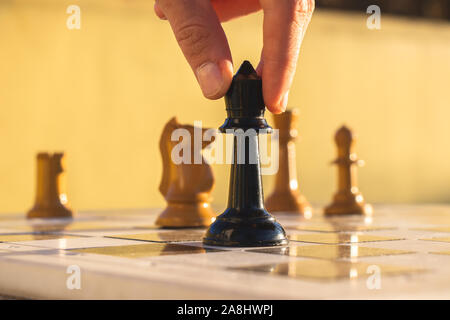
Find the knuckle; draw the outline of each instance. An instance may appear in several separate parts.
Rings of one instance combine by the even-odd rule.
[[[184,53],[190,57],[194,58],[201,56],[205,52],[208,47],[209,42],[210,38],[210,33],[206,27],[201,24],[197,23],[188,23],[190,24],[185,24],[176,30],[175,34],[176,38]]]

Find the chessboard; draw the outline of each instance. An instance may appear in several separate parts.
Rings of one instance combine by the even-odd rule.
[[[78,212],[73,220],[61,219],[25,219],[25,214],[0,215],[0,295],[28,298],[55,299],[417,299],[450,299],[450,206],[438,205],[375,205],[372,216],[355,215],[327,217],[319,213],[308,217],[290,214],[277,214],[276,218],[286,230],[289,240],[289,245],[278,247],[218,247],[202,245],[205,228],[161,229],[153,224],[162,209]]]

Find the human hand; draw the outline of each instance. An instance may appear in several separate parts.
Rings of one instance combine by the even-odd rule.
[[[314,9],[314,0],[156,0],[154,9],[158,17],[169,21],[177,41],[183,53],[194,72],[205,97],[212,99],[217,99],[223,97],[230,86],[233,74],[233,67],[230,49],[223,29],[220,23],[228,20],[255,12],[262,9],[264,13],[263,32],[263,47],[257,71],[262,78],[264,100],[267,107],[273,113],[283,112],[286,108],[289,92],[295,72],[301,43]]]

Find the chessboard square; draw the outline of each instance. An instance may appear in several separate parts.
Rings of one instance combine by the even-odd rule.
[[[197,241],[201,241],[204,235],[204,231],[194,230],[181,230],[177,231],[157,232],[150,233],[136,234],[116,235],[106,236],[112,238],[124,239],[144,241],[159,242],[176,242]]]
[[[130,228],[133,226],[124,226],[120,224],[112,224],[101,222],[86,222],[83,221],[79,222],[75,222],[66,226],[64,230],[70,231],[83,230],[109,230]]]
[[[322,281],[328,281],[349,279],[366,278],[370,269],[371,265],[366,263],[358,263],[343,261],[314,260],[306,260],[292,261],[284,263],[230,268],[237,271],[243,271],[267,273],[271,275],[286,276],[292,278],[317,280]],[[377,265],[382,275],[398,275],[424,271],[425,270],[405,266],[385,265]]]
[[[359,243],[365,242],[388,241],[398,240],[402,240],[404,238],[395,237],[391,237],[371,235],[364,234],[348,233],[310,233],[306,234],[292,234],[288,236],[291,241],[307,242],[308,243],[331,244]]]
[[[419,240],[428,241],[445,242],[450,242],[450,237],[435,237],[431,238],[423,238]]]
[[[43,233],[28,233],[26,234],[6,234],[0,235],[0,242],[22,242],[33,241],[46,240],[65,239],[72,238],[76,238],[79,236],[61,234]]]
[[[293,227],[287,227],[287,229],[293,229],[303,231],[326,232],[334,232],[332,233],[341,232],[354,232],[371,231],[384,230],[395,229],[391,227],[375,226],[353,225],[342,224],[338,223],[336,224],[309,224],[301,225]]]
[[[369,247],[360,246],[355,244],[349,245],[337,245],[321,244],[319,245],[295,246],[276,248],[271,248],[250,250],[248,251],[254,252],[278,254],[294,257],[301,257],[321,259],[329,259],[333,260],[338,259],[352,259],[364,257],[406,254],[413,252],[408,251],[389,249]]]
[[[443,251],[439,252],[430,252],[431,254],[444,255],[450,255],[450,251]]]
[[[436,227],[418,228],[413,228],[412,230],[424,231],[437,232],[450,232],[450,226],[438,226],[440,227]]]
[[[140,224],[132,227],[134,228],[132,229],[137,229],[152,230],[156,230],[160,229],[160,227],[154,224]]]
[[[421,228],[412,228],[412,230],[424,231],[437,232],[450,232],[450,226],[441,226],[437,227]]]
[[[211,252],[217,252],[222,250],[191,246],[176,244],[152,243],[147,244],[127,245],[119,246],[99,247],[76,249],[73,250],[74,252],[96,254],[130,258],[142,258],[156,256],[187,254],[195,254]]]
[[[133,226],[124,226],[120,224],[110,224],[102,222],[90,222],[82,221],[78,222],[64,223],[43,223],[21,226],[15,228],[17,229],[36,232],[49,232],[72,231],[76,231],[99,230],[119,230],[129,228],[127,229],[132,229]]]

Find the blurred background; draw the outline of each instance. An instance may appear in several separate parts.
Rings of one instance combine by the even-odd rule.
[[[35,189],[35,156],[38,151],[65,151],[67,156],[67,187],[70,204],[75,210],[124,208],[163,207],[164,201],[158,190],[162,169],[158,143],[162,127],[174,115],[184,124],[200,120],[208,127],[219,127],[225,118],[224,100],[210,101],[203,97],[192,73],[175,41],[167,22],[159,20],[153,13],[153,0],[0,0],[0,212],[22,212],[32,207]],[[303,44],[289,104],[300,109],[301,115],[297,145],[299,181],[302,191],[313,204],[326,204],[335,192],[335,169],[329,163],[335,158],[334,131],[344,123],[357,132],[356,153],[367,165],[359,170],[359,186],[369,203],[395,203],[450,202],[450,6],[447,0],[317,1],[317,8]],[[259,13],[223,24],[232,50],[235,69],[245,58],[257,65],[262,45],[262,14]],[[214,204],[220,208],[225,205],[228,188],[228,165],[214,165],[216,180]],[[379,4],[381,9],[381,30],[368,30],[366,7],[371,4]],[[81,9],[81,29],[69,30],[66,25],[69,5],[78,5]],[[272,190],[273,177],[265,176],[264,181],[266,195]]]

